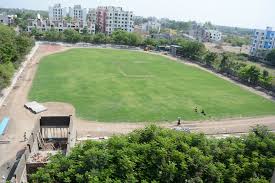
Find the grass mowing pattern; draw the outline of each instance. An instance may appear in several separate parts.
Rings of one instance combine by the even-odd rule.
[[[133,122],[156,121],[174,121],[179,116],[186,120],[197,120],[213,118],[223,118],[245,116],[254,116],[275,114],[275,103],[241,88],[212,74],[194,67],[171,61],[165,57],[124,50],[100,49],[73,49],[68,51],[48,56],[41,60],[29,97],[31,100],[35,100],[41,102],[62,102],[71,103],[76,109],[77,116],[83,119],[94,120],[106,122]],[[193,111],[196,106],[199,110],[204,109],[207,114],[206,117]]]

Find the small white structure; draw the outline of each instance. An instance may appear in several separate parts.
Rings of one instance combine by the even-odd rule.
[[[142,24],[142,30],[144,33],[149,32],[153,30],[157,32],[158,33],[160,32],[161,28],[161,24],[156,21],[149,21],[149,22]]]
[[[204,40],[210,42],[217,42],[221,41],[222,35],[222,33],[216,30],[206,30],[204,36]]]
[[[35,101],[31,102],[29,102],[24,105],[24,106],[32,112],[36,114],[43,112],[47,110],[47,108]]]

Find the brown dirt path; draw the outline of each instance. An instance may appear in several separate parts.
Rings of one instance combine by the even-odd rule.
[[[32,58],[28,61],[26,66],[21,75],[16,82],[15,86],[9,94],[0,110],[0,119],[3,119],[4,115],[10,117],[10,122],[7,128],[4,136],[0,137],[0,140],[7,140],[11,142],[8,144],[0,144],[0,167],[8,160],[14,160],[16,153],[24,147],[25,143],[20,141],[23,141],[24,132],[27,132],[28,137],[33,128],[35,122],[37,121],[38,117],[29,112],[30,111],[25,110],[24,105],[27,101],[27,97],[38,65],[38,61],[44,56],[54,53],[62,51],[66,49],[60,46],[54,46],[40,45],[38,49]]]

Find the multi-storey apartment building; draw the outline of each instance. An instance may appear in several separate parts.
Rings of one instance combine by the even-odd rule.
[[[52,21],[63,21],[63,20],[66,16],[67,15],[66,8],[64,8],[60,5],[62,4],[55,4],[54,6],[50,6],[49,9],[49,20]]]
[[[204,25],[203,25],[197,24],[199,25],[193,25],[192,31],[189,34],[195,38],[197,40],[201,42],[220,42],[222,38],[222,33],[220,31],[207,29]]]
[[[85,8],[83,9],[80,5],[76,5],[72,8],[69,8],[69,15],[72,19],[65,19],[66,15],[66,8],[63,8],[60,4],[56,4],[49,8],[49,19],[43,19],[39,17],[35,19],[29,20],[28,31],[30,32],[35,29],[37,29],[43,32],[51,29],[55,29],[61,32],[67,29],[73,29],[82,33],[86,30],[90,33],[95,33],[96,24],[98,28],[98,31],[107,34],[112,34],[114,30],[120,29],[129,32],[133,32],[134,30],[133,12],[129,11],[125,11],[120,7],[116,7],[110,6],[106,7],[101,6],[96,9],[89,9],[89,13]]]
[[[17,15],[7,15],[6,13],[2,13],[1,15],[0,13],[0,23],[4,24],[5,25],[9,25],[9,26],[14,24],[15,22],[15,17],[16,19]]]
[[[145,32],[156,31],[158,33],[160,32],[161,28],[161,24],[159,22],[155,21],[151,21],[147,22],[143,24],[142,25],[142,32],[147,33]]]
[[[267,27],[266,30],[255,30],[253,35],[252,38],[252,43],[250,51],[250,53],[252,56],[259,57],[261,58],[265,56],[267,52],[273,49],[275,49],[275,31],[273,31],[271,27]]]
[[[110,6],[106,7],[98,7],[96,13],[96,17],[97,21],[96,21],[100,31],[107,34],[112,34],[112,32],[118,29],[124,30],[128,32],[133,32],[134,30],[133,12],[129,11],[124,11],[121,7],[117,7]]]
[[[93,8],[90,8],[87,14],[87,21],[92,23],[95,24],[96,24],[97,20],[97,10]]]
[[[70,22],[66,21],[53,21],[46,19],[42,19],[39,15],[36,19],[32,20],[30,20],[28,24],[27,29],[28,32],[32,32],[32,30],[36,29],[42,32],[45,32],[53,29],[57,31],[62,32],[67,29],[72,29],[78,31],[79,33],[83,33],[85,29],[89,34],[94,34],[95,32],[95,24],[91,23],[92,22],[73,21]]]
[[[69,11],[69,15],[72,19],[74,21],[82,22],[86,22],[87,14],[87,10],[88,9],[84,8],[82,10],[81,5],[75,5],[72,9],[70,6]]]
[[[205,30],[203,40],[207,42],[217,42],[221,41],[222,37],[222,33],[216,30]]]

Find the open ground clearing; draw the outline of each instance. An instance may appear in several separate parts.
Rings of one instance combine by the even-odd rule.
[[[41,60],[29,97],[32,100],[36,100],[40,102],[63,102],[72,104],[76,109],[77,116],[83,119],[104,122],[116,122],[173,121],[179,116],[186,120],[204,120],[237,117],[260,116],[275,114],[275,103],[220,78],[212,74],[197,68],[171,61],[164,57],[131,51],[107,49],[72,49],[68,51],[48,56]],[[198,111],[204,110],[207,115],[205,116],[200,113],[193,112],[195,107],[198,107]]]

